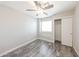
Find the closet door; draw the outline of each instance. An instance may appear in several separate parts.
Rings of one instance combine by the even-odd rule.
[[[66,19],[62,19],[62,43],[63,45],[72,46],[72,18],[64,18]]]

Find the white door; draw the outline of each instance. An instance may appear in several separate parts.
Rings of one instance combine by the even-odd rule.
[[[72,46],[72,18],[64,18],[66,19],[62,19],[62,43],[63,45]]]

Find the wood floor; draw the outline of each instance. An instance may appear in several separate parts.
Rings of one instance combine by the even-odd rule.
[[[74,52],[73,54],[73,49],[70,47],[62,45],[61,44],[60,42],[52,43],[46,41],[40,40],[39,39],[34,41],[29,44],[17,49],[17,50],[11,52],[1,57],[75,57]]]

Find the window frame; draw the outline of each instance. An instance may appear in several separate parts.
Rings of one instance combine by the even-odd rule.
[[[40,26],[41,30],[39,31],[44,32],[52,32],[52,20],[43,20],[40,22]],[[51,22],[51,30],[49,31],[43,31],[42,28],[42,22],[46,22],[49,21]]]

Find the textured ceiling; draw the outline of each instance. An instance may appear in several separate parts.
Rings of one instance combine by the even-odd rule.
[[[75,8],[75,7],[77,3],[78,2],[72,1],[49,1],[55,6],[52,8],[47,10],[43,10],[49,15],[42,14],[44,13],[39,12],[39,14],[40,15],[36,16],[37,12],[35,11],[24,11],[27,9],[35,9],[36,7],[33,2],[29,1],[6,1],[4,2],[0,2],[0,4],[3,4],[10,7],[22,12],[34,18],[41,18],[48,17],[57,13],[58,13],[70,10]]]

